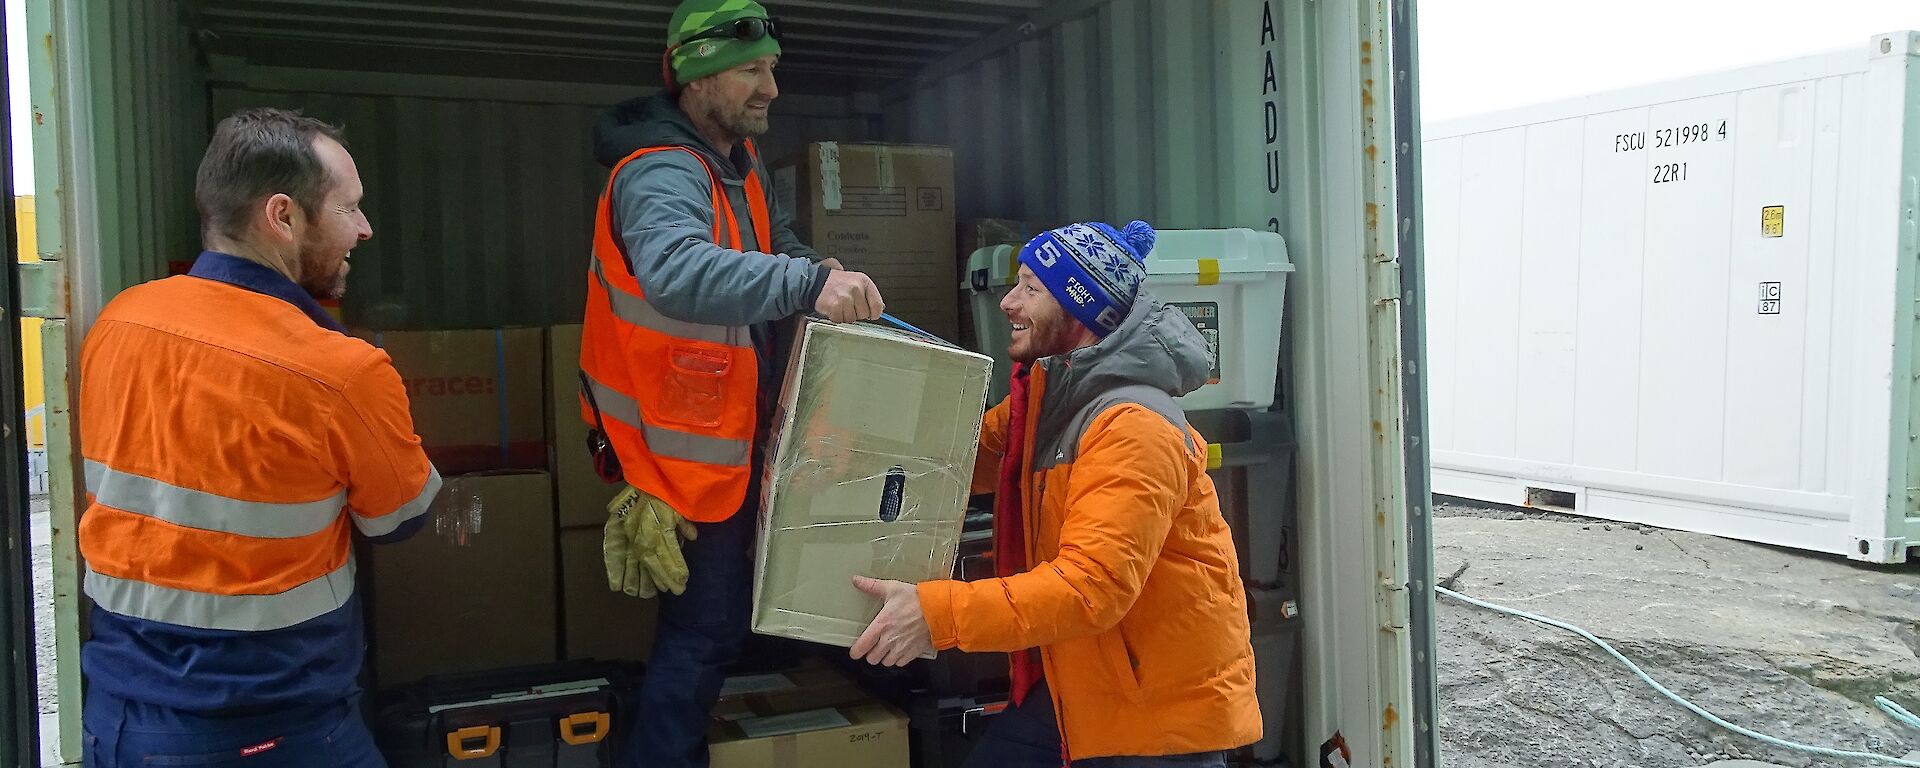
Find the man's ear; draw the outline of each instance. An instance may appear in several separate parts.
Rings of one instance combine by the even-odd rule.
[[[260,225],[275,242],[291,243],[295,238],[293,230],[296,222],[302,214],[297,204],[287,195],[283,193],[271,196],[265,201],[260,212],[261,220]]]

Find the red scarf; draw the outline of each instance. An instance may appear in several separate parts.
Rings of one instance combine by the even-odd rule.
[[[1004,578],[1028,571],[1025,521],[1022,500],[1022,481],[1026,473],[1024,462],[1027,426],[1029,370],[1026,364],[1015,364],[1012,374],[1009,399],[1009,424],[996,495],[993,541],[997,576]],[[1038,649],[1028,649],[1010,654],[1011,702],[1018,707],[1043,674]]]

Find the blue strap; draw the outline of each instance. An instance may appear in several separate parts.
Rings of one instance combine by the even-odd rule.
[[[881,319],[901,329],[941,343],[947,346],[958,348],[958,346],[936,335],[930,333],[886,313],[881,313]]]

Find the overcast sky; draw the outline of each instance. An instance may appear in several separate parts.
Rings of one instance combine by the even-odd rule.
[[[1850,48],[1865,52],[1868,41],[1877,33],[1920,28],[1920,0],[1606,0],[1602,2],[1559,0],[1418,0],[1422,112],[1426,121],[1442,120],[1814,53]]]
[[[1470,0],[1419,0],[1422,106],[1426,120],[1441,120],[1816,52],[1864,46],[1873,34],[1903,29],[1920,29],[1920,0]],[[23,10],[25,0],[6,0],[17,194],[32,194]]]

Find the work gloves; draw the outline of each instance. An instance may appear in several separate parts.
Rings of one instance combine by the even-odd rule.
[[[663,591],[679,596],[685,591],[689,575],[688,567],[681,551],[681,541],[697,539],[697,529],[663,502],[629,485],[608,505],[609,517],[603,532],[603,553],[610,590],[648,599]]]

